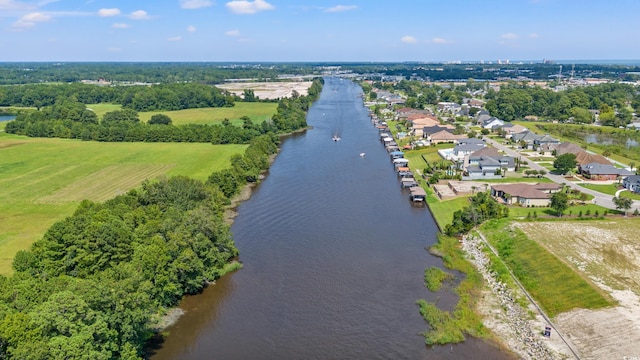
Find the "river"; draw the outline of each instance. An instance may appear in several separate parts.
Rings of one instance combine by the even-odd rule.
[[[187,312],[167,331],[169,335],[153,356],[154,360],[177,359],[511,359],[508,355],[479,340],[471,338],[459,345],[426,348],[421,333],[428,329],[415,303],[420,298],[438,302],[439,307],[450,310],[457,298],[446,290],[435,295],[424,287],[423,272],[429,266],[443,266],[441,261],[424,250],[436,241],[436,226],[427,208],[412,206],[406,190],[402,190],[389,159],[362,103],[360,87],[348,80],[327,77],[321,97],[308,112],[308,122],[313,128],[304,133],[288,137],[265,179],[255,190],[251,198],[240,205],[232,230],[244,268],[221,279],[202,294],[185,298],[179,306]],[[330,139],[336,133],[343,139],[335,142]]]

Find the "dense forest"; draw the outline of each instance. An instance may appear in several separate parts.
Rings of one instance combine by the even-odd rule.
[[[234,101],[241,101],[239,97],[232,96],[213,86],[192,83],[180,84],[163,84],[148,86],[144,85],[132,86],[102,86],[78,83],[64,84],[14,85],[0,87],[0,106],[33,107],[37,109],[47,106],[51,106],[62,100],[75,101],[83,104],[106,103],[120,104],[125,108],[141,111],[170,110],[177,110],[193,108],[233,106]]]
[[[223,208],[245,183],[257,181],[260,173],[269,167],[269,158],[276,153],[281,133],[290,129],[278,126],[279,132],[256,133],[244,154],[233,156],[231,168],[213,173],[206,182],[183,177],[162,178],[144,182],[142,187],[102,203],[83,201],[73,215],[55,224],[27,251],[19,251],[13,262],[14,276],[0,278],[0,358],[31,359],[139,359],[144,353],[144,345],[158,329],[159,320],[167,307],[174,306],[183,295],[200,292],[207,284],[239,266],[231,261],[238,255],[228,226],[223,220]],[[304,118],[310,105],[319,95],[322,85],[318,79],[309,95],[281,101],[273,121],[277,123],[298,116],[297,127],[306,126]]]

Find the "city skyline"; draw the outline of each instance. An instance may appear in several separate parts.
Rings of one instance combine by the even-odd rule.
[[[629,40],[640,36],[640,27],[634,25],[634,16],[640,9],[640,1],[619,0],[614,7],[603,1],[523,0],[489,0],[482,3],[462,0],[420,2],[401,0],[392,2],[354,1],[345,2],[274,0],[237,0],[229,1],[195,0],[140,1],[108,0],[69,1],[42,0],[0,0],[1,61],[207,61],[230,62],[391,62],[414,61],[422,62],[481,61],[489,62],[559,60],[640,60],[640,49],[630,46]]]

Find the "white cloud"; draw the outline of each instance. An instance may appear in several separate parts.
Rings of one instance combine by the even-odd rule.
[[[119,15],[121,13],[120,9],[116,8],[105,8],[98,10],[98,15],[102,17],[106,17],[115,16]]]
[[[540,37],[539,34],[535,33],[531,33],[530,35],[529,33],[529,37],[533,39],[536,39]]]
[[[358,8],[356,5],[339,5],[326,9],[325,12],[340,12],[354,10]]]
[[[439,44],[446,44],[450,43],[450,41],[443,38],[438,38],[436,37],[431,40],[432,43]]]
[[[406,35],[401,38],[401,40],[403,43],[407,43],[412,44],[417,42],[417,40],[416,38],[412,36]]]
[[[137,20],[142,20],[149,19],[150,17],[145,10],[138,10],[133,12],[132,12],[129,17],[132,19]]]
[[[501,35],[501,38],[507,40],[513,40],[518,39],[518,35],[514,33],[506,33]]]
[[[17,11],[32,10],[36,8],[32,5],[22,2],[20,2],[12,0],[0,0],[0,11]]]
[[[212,6],[213,4],[211,1],[207,0],[180,0],[180,4],[181,8],[186,9],[198,9],[200,8]]]
[[[170,37],[166,40],[172,42],[181,41],[182,39],[182,37],[180,36],[172,36],[174,37]]]
[[[187,28],[187,31],[190,32],[196,32],[197,30],[195,26],[191,25],[190,24]]]
[[[124,23],[114,23],[113,25],[112,23],[112,28],[120,29],[124,29],[132,27],[128,24]]]
[[[226,3],[226,7],[232,12],[236,14],[254,14],[261,11],[273,10],[275,7],[264,0],[256,0],[252,1],[242,0],[234,0]]]
[[[32,27],[37,23],[41,22],[45,22],[51,20],[52,18],[51,16],[43,13],[38,12],[34,12],[23,16],[19,20],[12,24],[13,30],[19,30]]]
[[[240,35],[240,31],[238,30],[230,30],[225,32],[225,35],[230,36],[238,36]]]

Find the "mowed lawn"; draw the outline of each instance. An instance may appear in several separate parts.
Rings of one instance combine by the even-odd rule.
[[[142,122],[147,122],[154,114],[164,114],[170,117],[174,125],[193,124],[209,124],[209,125],[221,123],[225,119],[229,119],[232,124],[237,125],[242,125],[241,117],[247,116],[255,123],[260,123],[271,118],[276,112],[278,103],[267,103],[255,102],[251,103],[237,102],[233,107],[188,109],[173,111],[162,111],[140,112],[139,117]],[[91,104],[86,106],[91,109],[101,118],[107,112],[121,109],[121,105],[111,104]]]
[[[186,175],[203,181],[214,171],[230,166],[230,156],[244,153],[246,145],[213,145],[205,143],[113,143],[85,142],[76,140],[31,138],[0,133],[0,274],[11,273],[11,262],[17,250],[26,249],[46,231],[54,222],[72,214],[79,202],[85,199],[103,201],[137,187],[146,179],[152,179],[162,175]]]

